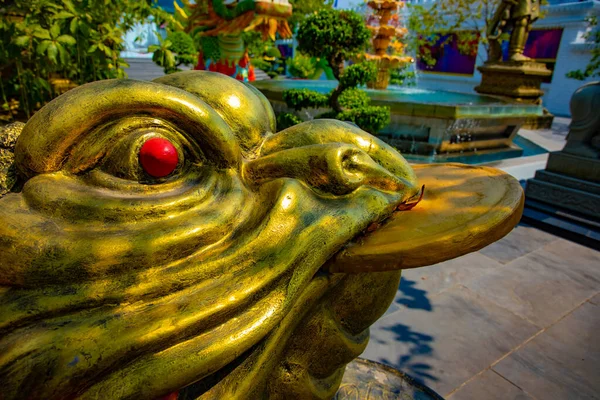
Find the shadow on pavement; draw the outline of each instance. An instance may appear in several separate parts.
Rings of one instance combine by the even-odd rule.
[[[435,382],[439,379],[432,374],[432,367],[421,360],[433,354],[433,349],[431,345],[434,340],[434,337],[425,333],[415,331],[409,326],[399,323],[390,326],[382,327],[382,329],[393,333],[393,341],[405,343],[409,350],[407,354],[402,355],[395,361],[383,357],[381,361],[396,368],[409,375],[422,384],[427,384],[427,380]],[[403,278],[402,277],[399,289],[401,296],[397,297],[395,302],[406,307],[411,309],[422,310],[429,312],[434,311],[426,291],[416,288],[416,282]]]

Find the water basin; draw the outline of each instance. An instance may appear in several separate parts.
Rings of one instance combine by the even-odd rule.
[[[520,127],[529,121],[543,115],[543,109],[541,105],[517,103],[499,98],[484,95],[400,87],[391,85],[387,90],[365,89],[374,105],[388,106],[391,111],[391,122],[376,135],[399,149],[410,159],[412,154],[415,161],[432,162],[445,162],[457,159],[463,161],[474,155],[473,163],[494,161],[502,158],[519,157],[524,151],[513,142]],[[282,100],[283,90],[304,88],[327,94],[336,87],[338,81],[312,80],[266,80],[251,83],[269,99],[276,112],[290,111]],[[325,110],[304,110],[298,114],[304,119],[313,117]]]

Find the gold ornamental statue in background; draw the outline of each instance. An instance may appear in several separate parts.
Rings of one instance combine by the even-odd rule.
[[[540,16],[540,0],[498,0],[495,12],[488,27],[487,38],[489,43],[488,54],[488,60],[478,68],[482,76],[481,84],[474,89],[479,93],[488,95],[499,96],[509,101],[541,105],[544,92],[541,88],[542,82],[553,74],[544,63],[534,61],[524,54],[526,45],[532,26]],[[544,109],[540,116],[530,119],[523,127],[534,129],[551,128],[554,116]],[[510,35],[507,60],[503,59],[501,42],[505,39],[506,33]]]
[[[27,122],[0,131],[5,191],[0,196],[0,378],[3,399],[326,399],[377,390],[398,394],[375,379],[356,379],[356,373],[343,375],[368,344],[369,327],[385,312],[398,288],[401,269],[426,266],[479,249],[507,234],[518,221],[524,204],[518,181],[495,169],[456,164],[411,166],[391,147],[353,125],[331,119],[306,122],[276,133],[275,116],[267,99],[254,88],[221,74],[188,70],[151,81],[105,80],[74,88],[45,106]]]
[[[501,0],[489,25],[487,36],[489,43],[490,52],[488,61],[502,61],[502,55],[500,42],[502,33],[510,32],[509,53],[509,61],[527,61],[531,59],[523,54],[530,30],[532,25],[539,17],[539,0]]]

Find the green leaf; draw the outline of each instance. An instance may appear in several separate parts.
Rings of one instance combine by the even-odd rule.
[[[35,29],[32,34],[35,37],[41,39],[50,39],[50,35],[48,31],[49,30],[38,28],[40,29]]]
[[[57,38],[60,34],[60,28],[59,24],[54,24],[50,29],[50,34],[52,38]]]
[[[108,46],[104,46],[103,52],[107,57],[112,58],[113,54],[113,50],[109,47]]]
[[[98,46],[96,45],[91,45],[88,49],[88,53],[93,53],[97,50]]]
[[[46,52],[49,46],[52,42],[49,40],[44,40],[38,45],[36,50],[37,54],[42,55]]]
[[[67,51],[65,49],[60,43],[56,43],[56,47],[57,46],[60,58],[61,64],[67,64],[69,59],[69,55]]]
[[[74,16],[74,14],[66,11],[61,11],[55,14],[54,13],[54,18],[57,19],[63,19],[70,18]]]
[[[16,38],[15,37],[14,42],[15,44],[20,47],[25,47],[29,45],[30,41],[30,37],[28,36],[20,36]]]
[[[167,50],[165,53],[166,57],[166,66],[171,67],[175,66],[175,58],[174,53],[170,52],[172,51]]]
[[[67,7],[67,9],[74,14],[78,13],[73,4],[70,0],[63,0],[63,4]]]
[[[78,25],[78,27],[81,32],[85,37],[89,37],[95,31],[91,29],[89,25],[85,23],[81,22]]]
[[[160,48],[158,45],[151,45],[149,46],[147,51],[150,53],[152,53],[156,51]]]
[[[50,83],[46,80],[40,77],[37,77],[35,80],[36,84],[44,89],[49,92],[51,91],[51,87]]]
[[[56,57],[58,53],[58,49],[55,43],[53,42],[51,42],[48,47],[47,52],[48,58],[54,63],[58,62],[57,61]]]
[[[76,43],[76,39],[69,35],[62,35],[57,38],[57,41],[61,43],[62,44],[71,45],[75,45]]]
[[[73,35],[74,34],[77,32],[78,24],[79,22],[77,18],[73,18],[70,23],[70,31]]]

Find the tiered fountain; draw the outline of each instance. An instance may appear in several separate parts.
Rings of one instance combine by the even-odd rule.
[[[363,54],[361,58],[371,61],[376,61],[378,68],[378,74],[376,80],[368,84],[368,87],[373,89],[387,89],[390,79],[390,71],[404,66],[415,61],[413,58],[403,54],[403,50],[404,46],[401,40],[408,32],[406,28],[402,26],[399,16],[399,11],[404,5],[404,1],[373,0],[366,3],[371,11],[367,18],[367,26],[373,35],[373,45],[374,54]],[[393,43],[396,54],[389,54],[388,50]]]

